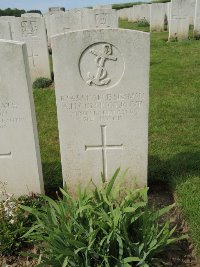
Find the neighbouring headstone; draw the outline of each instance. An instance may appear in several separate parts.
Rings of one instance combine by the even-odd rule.
[[[33,82],[40,77],[51,78],[48,49],[46,31],[44,20],[44,18],[29,17],[25,18],[18,18],[12,23],[11,23],[13,31],[13,40],[22,41],[27,44],[29,62],[31,73],[31,77]]]
[[[124,8],[122,9],[121,9],[117,12],[119,12],[119,18],[123,20],[128,20],[130,17],[130,8]]]
[[[58,34],[64,33],[69,31],[85,29],[100,28],[118,28],[118,18],[116,10],[108,9],[93,9],[84,8],[80,9],[76,9],[65,12],[55,14],[51,15],[50,20],[51,30],[52,36]]]
[[[63,33],[74,30],[78,30],[82,29],[83,16],[82,12],[84,11],[80,9],[74,9],[69,11],[56,13],[57,14],[52,14],[50,17],[50,24],[51,34],[50,38],[54,35]]]
[[[118,18],[116,10],[108,9],[92,9],[94,10],[87,9],[89,10],[85,10],[85,14],[83,15],[82,28],[83,29],[102,28],[118,28]]]
[[[155,31],[160,32],[164,30],[165,16],[167,16],[167,5],[164,3],[152,3],[150,6],[150,31]]]
[[[41,17],[42,15],[38,13],[25,13],[20,16],[22,17],[26,17],[24,18],[29,17]]]
[[[13,16],[0,16],[0,20],[9,21],[9,22],[15,19],[17,17]]]
[[[49,17],[49,26],[50,30],[47,32],[49,32],[48,37],[50,39],[49,41],[51,44],[51,37],[54,35],[63,33],[67,32],[72,29],[71,28],[72,25],[70,17],[70,12],[68,11],[64,12],[61,12],[53,14],[50,16]],[[78,17],[77,19],[79,19]]]
[[[189,17],[187,8],[189,0],[172,0],[171,3],[170,17],[169,24],[169,40],[172,40],[177,39],[175,40],[187,39],[189,34],[190,17]]]
[[[41,163],[35,114],[32,90],[31,85],[29,68],[27,58],[27,50],[25,44],[19,42],[0,40],[0,124],[0,182],[5,183],[7,192],[18,196],[30,193],[40,193],[44,192]]]
[[[45,23],[47,35],[48,45],[49,49],[51,46],[51,42],[50,42],[51,40],[50,39],[52,35],[51,31],[50,18],[53,14],[47,13],[45,13],[44,16]],[[63,11],[62,12],[63,14]]]
[[[147,20],[145,21],[150,22],[150,4],[141,4],[141,20]]]
[[[0,20],[0,39],[12,40],[10,39],[12,39],[11,32],[10,23],[7,21]]]
[[[200,0],[196,0],[195,14],[194,27],[194,36],[199,39],[200,39]]]
[[[72,190],[78,183],[85,184],[91,179],[97,184],[101,181],[101,172],[106,179],[110,178],[119,166],[124,170],[128,168],[127,178],[136,178],[138,186],[145,186],[147,182],[148,127],[149,79],[150,44],[149,33],[118,29],[95,29],[91,30],[76,31],[52,37],[52,45],[56,93],[59,130],[63,178]]]
[[[49,9],[49,13],[61,12],[65,12],[65,8],[63,7],[50,7]]]
[[[132,22],[142,21],[147,20],[145,21],[150,22],[150,4],[142,4],[140,5],[133,5],[133,7],[129,9],[131,10],[129,11],[131,11],[129,21]]]
[[[0,19],[0,21],[7,21],[9,23],[11,31],[11,39],[13,39],[12,36],[13,36],[13,32],[12,25],[14,22],[16,18],[15,16],[1,16]]]
[[[169,25],[170,16],[171,8],[171,2],[168,2],[166,3],[167,7],[167,19]]]
[[[97,5],[92,8],[96,9],[112,9],[112,4],[108,5],[110,4],[106,5]]]

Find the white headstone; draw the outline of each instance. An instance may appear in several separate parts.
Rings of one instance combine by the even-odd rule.
[[[112,9],[112,4],[108,5],[98,5],[94,6],[94,9]]]
[[[192,26],[194,24],[195,8],[196,0],[172,0],[171,3],[171,12],[172,18],[175,17],[187,17],[189,18],[189,22]]]
[[[54,35],[67,32],[73,30],[78,30],[82,29],[82,19],[83,21],[82,10],[80,9],[76,9],[68,11],[58,13],[56,14],[52,14],[50,17],[51,38]]]
[[[40,193],[44,192],[39,148],[35,115],[32,91],[30,79],[30,75],[27,58],[27,50],[25,44],[18,42],[0,40],[0,124],[0,181],[7,184],[6,187],[7,192],[12,193],[18,196],[30,193],[28,192]]]
[[[26,17],[24,18],[29,17],[41,17],[42,15],[38,13],[25,13],[20,16],[22,17]]]
[[[49,26],[51,30],[51,31],[50,35],[47,37],[51,38],[54,35],[67,32],[70,30],[71,30],[71,24],[72,24],[70,20],[70,15],[69,11],[65,12],[61,12],[56,14],[56,13],[49,16]],[[51,44],[51,39],[50,42]]]
[[[171,3],[171,8],[169,24],[169,40],[178,39],[176,40],[186,39],[188,38],[189,30],[190,19],[188,11],[189,3],[191,6],[191,0],[172,0]]]
[[[128,20],[128,19],[130,16],[130,8],[124,8],[120,10],[120,19],[124,20]]]
[[[50,17],[50,21],[52,36],[58,34],[64,33],[69,31],[85,29],[100,28],[118,28],[118,18],[116,10],[108,9],[89,9],[83,8],[85,9],[76,9],[61,13],[51,15]]]
[[[83,17],[85,19],[87,19],[87,23],[84,19],[83,22],[83,29],[89,28],[87,29],[98,28],[118,28],[118,18],[116,10],[108,9],[96,9],[90,10],[88,9]]]
[[[13,16],[2,16],[1,15],[0,20],[9,21],[11,21],[15,19],[17,17]]]
[[[140,21],[143,20],[147,20],[145,21],[150,22],[150,4],[143,4],[139,5],[133,5],[133,6],[131,9],[130,7],[131,13],[129,21],[134,22]]]
[[[12,39],[11,32],[10,23],[7,21],[0,20],[0,39],[12,40],[10,39]]]
[[[16,18],[15,16],[1,16],[0,19],[0,21],[5,21],[9,22],[10,27],[11,31],[11,39],[13,39],[12,35],[13,36],[12,22],[14,22]]]
[[[44,20],[44,18],[28,17],[26,18],[19,18],[15,20],[15,21],[11,23],[13,31],[13,40],[22,41],[26,43],[27,45],[29,61],[30,68],[32,81],[33,81],[40,77],[51,78],[48,49],[46,31]]]
[[[164,30],[165,15],[166,17],[167,15],[167,5],[164,3],[152,3],[150,6],[150,31],[155,31],[160,32]]]
[[[196,0],[195,16],[194,25],[194,35],[199,38],[200,36],[200,0]]]
[[[50,7],[49,9],[49,13],[54,14],[52,13],[61,12],[65,12],[65,8],[63,7]]]
[[[106,179],[110,178],[119,166],[124,170],[128,168],[128,178],[136,177],[138,186],[144,186],[147,182],[148,127],[149,77],[149,67],[150,49],[149,34],[137,31],[117,29],[95,29],[67,33],[62,35],[58,35],[52,38],[52,45],[55,79],[58,118],[63,177],[64,181],[73,189],[79,182],[84,185],[92,178],[97,185],[100,181],[100,175],[102,172]]]
[[[65,13],[63,12],[65,11],[61,10],[59,11],[51,11],[49,14],[49,12],[44,14],[45,24],[47,32],[48,42],[48,46],[50,49],[51,45],[51,36],[53,35],[52,32],[54,29],[54,27],[52,31],[52,29],[51,16],[55,14]]]

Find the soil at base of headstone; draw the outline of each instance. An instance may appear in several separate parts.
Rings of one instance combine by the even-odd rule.
[[[164,267],[165,266],[178,267],[200,267],[200,262],[195,256],[195,250],[190,240],[186,239],[178,242],[177,246],[167,250],[161,257],[165,263]],[[174,203],[174,198],[172,192],[169,187],[165,184],[156,182],[155,184],[150,183],[149,188],[149,204],[157,209],[170,205]],[[28,267],[36,266],[36,261],[28,258],[20,257],[16,257],[8,257],[0,258],[0,267],[23,267],[30,266]],[[177,230],[176,232],[177,236],[188,233],[188,228],[178,208],[176,206],[169,214],[165,215],[164,219],[170,219],[171,223],[177,225]],[[34,253],[34,250],[30,252]]]
[[[176,246],[168,249],[161,257],[165,263],[165,266],[182,267],[200,267],[200,262],[195,255],[195,249],[189,238],[179,241]],[[157,209],[165,207],[174,203],[175,202],[173,194],[169,187],[164,183],[155,182],[157,183],[149,183],[149,192],[148,196],[149,200],[149,204]],[[169,219],[172,225],[177,225],[176,236],[187,235],[189,231],[188,227],[182,216],[180,211],[177,206],[171,210],[167,215],[165,215],[163,219],[165,220]]]

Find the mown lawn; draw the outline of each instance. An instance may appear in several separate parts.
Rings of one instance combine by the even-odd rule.
[[[191,235],[200,255],[200,41],[191,40],[182,42],[166,42],[168,33],[151,33],[151,60],[150,83],[150,103],[149,126],[149,181],[163,181],[169,184],[173,191],[178,203],[191,230]],[[34,91],[42,160],[45,183],[48,192],[62,184],[61,166],[60,162],[59,147],[55,101],[55,95],[53,90],[38,90]],[[137,29],[147,31],[149,27],[137,27],[139,26],[125,21],[120,23],[121,28]]]

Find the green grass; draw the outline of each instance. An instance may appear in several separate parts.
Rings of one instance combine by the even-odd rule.
[[[140,27],[138,23],[136,23],[128,22],[127,20],[121,21],[120,19],[119,23],[119,27],[121,28],[128,29],[132,29],[142,31],[149,32],[150,28],[149,26],[144,26],[146,27],[141,26]]]
[[[198,253],[200,254],[200,178],[200,105],[199,101],[200,91],[200,41],[193,40],[178,42],[166,42],[168,36],[167,32],[151,34],[151,59],[150,82],[150,103],[149,126],[149,181],[164,181],[170,185],[176,197],[178,203],[189,226],[194,244],[197,246]],[[45,183],[48,192],[51,190],[61,184],[61,171],[55,101],[54,90],[35,90],[34,94],[35,99],[42,158]],[[135,24],[124,21],[119,23],[122,28],[134,29],[148,31],[148,27],[139,27]]]
[[[57,122],[57,115],[55,101],[55,91],[50,89],[43,90],[41,89],[34,90],[34,94],[36,113],[38,126],[40,147],[41,153],[43,171],[46,193],[51,194],[61,186],[62,186],[62,176],[60,158],[59,142]]]

